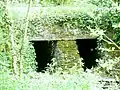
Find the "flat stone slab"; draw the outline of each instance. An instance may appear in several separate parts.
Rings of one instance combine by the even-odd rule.
[[[47,38],[49,37],[44,38],[38,37],[33,37],[28,40],[33,41],[73,41],[79,39],[96,39],[98,37],[96,36],[92,36],[88,35],[90,36],[84,36],[86,35],[82,36],[82,35],[78,37],[70,37],[72,36],[68,37],[58,37],[60,38],[56,37],[57,38],[53,37],[51,37]]]

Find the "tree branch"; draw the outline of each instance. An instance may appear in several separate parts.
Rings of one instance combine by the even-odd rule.
[[[111,39],[106,35],[104,33],[105,38],[106,38],[115,46],[119,49],[120,49],[120,47]]]

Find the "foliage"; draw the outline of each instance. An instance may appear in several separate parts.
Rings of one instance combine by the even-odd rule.
[[[5,63],[4,64],[0,66],[3,66],[7,64],[9,64],[10,66],[8,67],[12,67],[11,66],[10,63],[11,64],[10,49],[11,49],[10,46],[11,46],[9,36],[9,27],[11,23],[10,24],[9,18],[6,11],[6,8],[3,2],[0,1],[0,6],[1,4],[0,11],[0,41],[1,39],[0,44],[0,58],[1,62]],[[2,67],[1,69],[3,69]]]
[[[93,4],[98,6],[99,7],[111,7],[113,3],[113,1],[111,0],[88,0],[89,2]]]
[[[42,90],[57,90],[55,89],[60,90],[68,90],[72,89],[77,90],[93,90],[95,85],[90,83],[94,82],[93,80],[92,82],[93,79],[90,81],[89,80],[94,77],[94,81],[96,77],[96,79],[98,78],[93,75],[88,73],[83,73],[79,71],[78,73],[74,74],[68,74],[64,72],[61,76],[59,70],[58,72],[53,74],[54,75],[49,75],[48,73],[44,73],[43,75],[43,73],[29,72],[28,74],[24,74],[24,77],[20,79],[17,79],[14,75],[10,75],[10,73],[5,73],[1,72],[0,75],[0,79],[1,83],[0,88],[3,90],[14,90],[18,89],[25,90],[31,90],[29,89],[33,90],[33,89],[37,90],[41,89]]]
[[[26,73],[30,72],[35,71],[36,67],[36,64],[35,57],[36,59],[35,54],[34,48],[31,43],[27,42],[26,47],[25,45],[26,48],[24,52],[25,53],[22,53],[24,57],[23,60],[24,58],[23,63],[23,72]]]
[[[72,0],[31,0],[33,4],[33,5],[37,5],[48,6],[52,6],[61,5],[65,5],[71,3]],[[13,4],[17,4],[15,3],[20,4],[28,4],[29,2],[29,0],[15,0],[17,1],[12,0],[6,1],[8,0],[1,0],[4,2],[9,2]]]
[[[98,72],[101,76],[105,77],[109,77],[114,78],[117,80],[115,81],[119,81],[120,77],[120,72],[119,67],[120,69],[119,61],[120,63],[120,57],[113,58],[108,55],[107,55],[102,58],[103,59],[98,60],[99,64],[98,67],[97,66],[94,70]]]
[[[41,4],[46,6],[51,4],[56,5],[63,5],[71,2],[73,0],[40,0],[40,2]]]
[[[78,35],[81,34],[89,33],[89,29],[87,29],[87,26],[91,26],[92,28],[94,26],[94,22],[91,21],[94,21],[92,17],[92,14],[94,13],[91,13],[94,7],[94,4],[93,7],[88,9],[86,8],[83,10],[84,7],[77,7],[67,6],[61,7],[63,6],[49,7],[45,7],[47,8],[42,7],[40,11],[40,15],[35,13],[36,15],[33,16],[32,19],[30,18],[29,28],[31,36],[33,36],[41,34],[41,33],[38,32],[45,32],[45,33],[42,34],[44,34],[46,33],[46,30],[48,35],[48,33],[54,34],[59,37],[72,36]],[[41,36],[45,36],[45,35],[41,35]]]
[[[119,20],[120,16],[119,13],[120,13],[118,9],[117,11],[117,7],[113,7],[110,9],[106,8],[102,10],[96,12],[97,14],[96,15],[100,17],[97,19],[97,23],[98,25],[97,26],[101,29],[105,30],[107,35],[114,40],[115,40],[115,41],[119,46],[119,35],[120,31],[119,26]]]
[[[78,90],[99,90],[104,88],[102,88],[104,83],[104,81],[102,84],[97,81],[99,81],[101,77],[96,74],[91,73],[93,72],[88,71],[87,73],[85,72],[81,72],[81,70],[80,70],[76,71],[77,72],[70,74],[65,73],[67,72],[62,72],[62,75],[61,73],[60,75],[61,71],[58,71],[52,75],[50,75],[50,74],[46,72],[47,73],[42,73],[30,72],[27,74],[22,75],[24,76],[23,78],[19,79],[10,73],[0,72],[0,85],[1,83],[0,88],[3,90],[14,90],[18,89],[25,90],[33,90],[33,89],[37,90],[41,89],[42,90],[57,90],[55,89],[60,90],[71,90],[69,89]],[[119,86],[115,84],[112,84],[108,86],[108,90],[110,89],[115,90],[119,90],[120,87]]]
[[[35,53],[34,49],[32,45],[33,44],[29,42],[27,38],[26,39],[24,45],[25,48],[21,47],[22,45],[22,40],[24,36],[25,22],[27,21],[23,20],[18,21],[14,20],[15,21],[11,24],[13,24],[13,28],[15,31],[14,30],[15,35],[14,35],[16,51],[18,60],[18,67],[20,63],[20,59],[21,55],[23,55],[23,72],[25,73],[29,73],[27,72],[35,70],[35,64],[36,66],[35,61]],[[22,49],[22,53],[21,52]]]
[[[0,3],[2,7],[0,7],[0,31],[1,29],[0,36],[1,36],[0,39],[1,39],[0,46],[0,58],[1,62],[0,60],[1,63],[0,64],[2,65],[1,67],[2,71],[5,67],[5,69],[12,70],[13,64],[12,55],[13,55],[11,43],[11,33],[10,28],[12,28],[14,30],[12,34],[14,35],[15,44],[14,48],[15,46],[15,51],[17,54],[17,64],[19,67],[20,61],[19,62],[20,57],[21,41],[23,37],[23,36],[24,22],[26,21],[20,21],[23,22],[23,24],[18,24],[18,22],[17,22],[13,19],[11,18],[13,17],[8,16],[8,13],[6,9],[6,4],[2,2],[0,2]],[[35,70],[35,64],[34,60],[35,62],[34,50],[30,43],[26,41],[25,46],[26,44],[26,50],[25,48],[24,53],[22,53],[24,57],[23,60],[24,58],[23,62],[24,70],[22,71],[26,72],[31,71],[30,69]]]

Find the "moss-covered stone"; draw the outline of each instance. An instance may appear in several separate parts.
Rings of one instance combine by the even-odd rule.
[[[94,9],[93,8],[89,8],[87,9],[83,7],[78,7],[64,6],[57,6],[55,7],[31,7],[29,13],[29,26],[28,30],[30,34],[31,37],[37,37],[42,36],[46,37],[46,35],[53,34],[58,37],[73,36],[80,35],[78,36],[83,36],[83,35],[87,37],[88,36],[90,32],[87,27],[88,26],[93,25],[92,20],[93,22],[93,17],[92,19]],[[14,19],[19,21],[20,20],[24,20],[26,17],[27,9],[29,8],[25,7],[9,7],[8,10],[10,16]]]

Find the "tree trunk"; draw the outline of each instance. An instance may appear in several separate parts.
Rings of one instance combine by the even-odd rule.
[[[12,51],[11,54],[12,52],[13,65],[13,71],[15,75],[18,75],[18,71],[17,68],[18,70],[17,61],[17,56],[15,48],[14,35],[14,31],[12,27],[14,26],[10,26],[10,30],[11,42]]]
[[[25,47],[25,45],[27,37],[27,32],[29,20],[29,14],[31,2],[31,0],[29,0],[29,6],[28,7],[25,23],[26,21],[25,25],[26,23],[24,32],[23,36],[24,35],[22,39],[20,53],[20,72],[19,70],[20,74],[20,77],[22,77],[23,69],[23,58],[24,60],[23,55],[23,51],[26,50]]]

